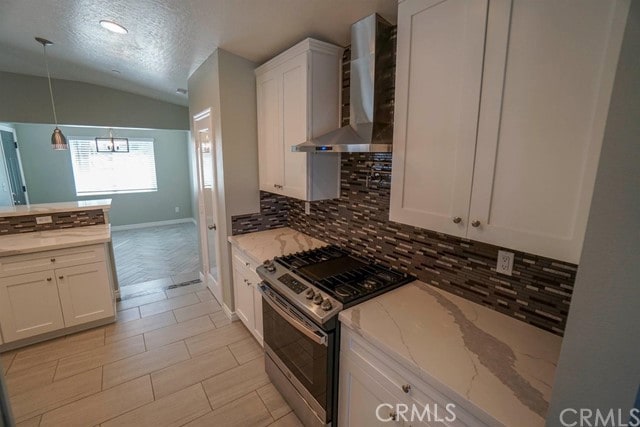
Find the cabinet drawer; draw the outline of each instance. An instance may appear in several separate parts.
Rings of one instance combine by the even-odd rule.
[[[104,244],[86,246],[27,254],[4,257],[0,257],[0,277],[4,277],[64,267],[101,261],[105,260],[105,255]]]
[[[495,421],[483,414],[479,416],[473,415],[464,407],[471,404],[463,402],[459,397],[453,398],[440,392],[434,387],[408,370],[360,337],[350,332],[349,328],[344,328],[341,343],[341,355],[366,370],[377,382],[396,395],[403,395],[408,406],[415,405],[418,411],[423,411],[426,405],[432,410],[436,406],[439,423],[431,419],[431,424],[425,417],[424,422],[417,421],[406,424],[415,426],[428,425],[435,425],[456,427],[496,425]],[[447,411],[447,405],[452,403],[456,406],[452,409],[456,416],[455,420],[447,421],[452,417]]]
[[[257,274],[256,271],[258,264],[253,260],[236,248],[233,248],[233,254],[232,261],[235,267],[241,271],[245,278],[255,284],[259,283],[261,280]]]

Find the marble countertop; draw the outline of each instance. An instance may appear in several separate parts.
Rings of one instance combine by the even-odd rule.
[[[544,426],[562,338],[419,281],[414,282],[341,312],[340,321],[416,375],[435,387],[474,414],[485,414],[506,426]]]
[[[93,244],[109,242],[111,239],[111,232],[110,225],[105,224],[91,226],[33,232],[0,236],[0,256],[6,256],[37,252],[49,250],[81,246]]]
[[[19,205],[7,207],[0,207],[0,217],[31,215],[37,215],[58,212],[66,212],[97,209],[101,209],[105,211],[109,211],[111,207],[111,203],[112,199],[100,199],[98,200],[86,200],[69,202],[37,204]]]
[[[324,246],[328,244],[302,233],[287,227],[269,230],[256,232],[233,236],[228,237],[229,242],[234,245],[257,263],[260,264],[264,261],[279,256]]]

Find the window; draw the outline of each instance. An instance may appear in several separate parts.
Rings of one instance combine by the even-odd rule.
[[[95,139],[70,139],[69,143],[77,196],[122,193],[149,192],[157,191],[157,186],[154,151],[154,139],[129,139],[129,153],[113,153],[97,152]]]

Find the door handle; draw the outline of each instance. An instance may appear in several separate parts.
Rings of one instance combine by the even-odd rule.
[[[60,275],[62,276],[58,276],[58,279],[62,280],[63,278],[64,280],[64,276]]]
[[[208,228],[210,230],[217,230],[217,228],[216,224],[212,224],[214,225],[209,225]]]

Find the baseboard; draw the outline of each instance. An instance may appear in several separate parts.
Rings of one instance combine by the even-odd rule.
[[[224,312],[227,317],[232,321],[233,321],[240,320],[235,312],[236,311],[231,311],[225,303],[223,303],[222,306]]]
[[[190,223],[195,220],[192,218],[182,218],[180,219],[151,222],[142,223],[116,226],[111,226],[111,231],[120,231],[127,230],[144,228],[160,226],[172,225],[186,223]]]

